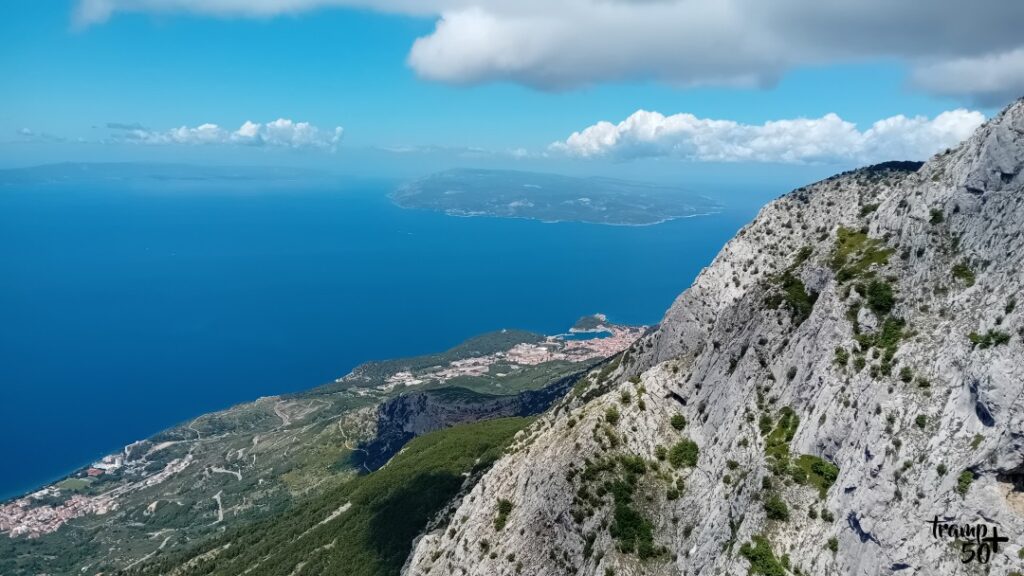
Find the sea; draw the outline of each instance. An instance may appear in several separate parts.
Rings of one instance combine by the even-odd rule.
[[[727,207],[720,213],[640,227],[473,217],[467,218],[395,207],[386,197],[394,182],[367,180],[327,186],[148,186],[95,183],[27,184],[0,188],[0,461],[0,499],[12,497],[57,479],[107,453],[200,414],[264,396],[302,390],[340,377],[361,362],[440,351],[485,331],[516,327],[548,334],[565,333],[579,316],[600,312],[619,323],[653,324],[755,211],[757,206]]]

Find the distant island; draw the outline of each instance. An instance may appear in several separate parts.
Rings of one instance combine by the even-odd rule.
[[[390,197],[394,203],[403,208],[433,210],[456,216],[483,216],[533,219],[548,222],[570,221],[611,225],[651,225],[674,219],[714,213],[722,208],[710,199],[689,193],[679,188],[598,177],[580,178],[550,174],[500,170],[457,169],[436,173],[401,186]]]

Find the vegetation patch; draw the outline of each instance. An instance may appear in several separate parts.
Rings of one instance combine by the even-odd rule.
[[[966,262],[960,262],[953,266],[951,272],[954,278],[962,282],[968,287],[973,286],[976,280],[975,274]]]
[[[872,203],[868,204],[862,205],[859,215],[861,217],[865,217],[876,211],[880,205],[877,203]]]
[[[680,430],[684,429],[687,423],[685,417],[679,414],[676,414],[671,417],[670,422],[671,426],[676,430]]]
[[[836,242],[829,265],[836,273],[838,282],[844,282],[867,275],[873,265],[885,265],[894,250],[885,247],[885,243],[880,240],[869,238],[865,229],[858,231],[840,226],[837,232]]]
[[[647,462],[639,455],[619,454],[594,461],[586,460],[582,473],[572,469],[567,476],[570,480],[578,476],[580,484],[573,502],[572,516],[577,523],[582,523],[584,519],[597,513],[610,501],[612,508],[610,517],[602,521],[601,526],[607,528],[611,536],[615,539],[618,550],[624,553],[635,554],[644,560],[667,554],[667,548],[654,544],[653,525],[636,504],[638,499],[636,493],[641,480],[649,470]],[[593,545],[597,537],[591,533],[587,538],[588,554],[594,554]]]
[[[965,470],[958,476],[958,480],[956,490],[961,496],[966,496],[975,478],[975,476],[973,472],[969,470]]]
[[[765,499],[763,506],[767,517],[772,520],[776,520],[785,522],[789,520],[789,512],[788,507],[779,495],[772,495]]]
[[[791,408],[787,406],[781,409],[778,421],[767,435],[765,442],[765,453],[774,472],[781,475],[787,471],[789,464],[789,444],[795,435],[800,422],[799,418]],[[762,419],[762,433],[765,429],[764,421],[765,415]],[[771,421],[768,419],[769,426]]]
[[[791,472],[797,482],[804,480],[809,484],[818,488],[820,497],[824,498],[828,490],[835,482],[838,477],[839,469],[835,464],[816,456],[810,455],[800,455],[796,460],[793,468],[799,472]]]
[[[856,338],[863,354],[875,347],[882,352],[881,357],[880,371],[884,374],[890,373],[892,361],[901,341],[905,335],[905,322],[901,319],[889,316],[884,320],[879,330],[870,334],[857,334]]]
[[[320,495],[301,502],[279,515],[227,530],[225,534],[178,553],[163,553],[150,562],[126,571],[127,574],[165,574],[173,572],[182,576],[247,573],[253,576],[290,574],[301,563],[305,574],[333,574],[343,565],[348,576],[384,576],[398,573],[411,550],[412,541],[463,487],[466,473],[476,478],[497,459],[516,433],[533,420],[525,418],[505,418],[463,425],[427,434],[414,439],[383,468],[345,483]],[[201,561],[188,562],[213,551]]]
[[[611,406],[606,410],[605,414],[605,418],[608,423],[612,425],[616,425],[620,418],[620,414],[618,410],[615,406]]]
[[[786,571],[779,559],[775,557],[770,544],[766,538],[760,535],[752,536],[752,542],[743,544],[740,549],[740,554],[750,562],[749,574],[753,575],[772,576],[786,576]]]
[[[665,552],[664,548],[655,546],[653,536],[653,527],[650,521],[632,506],[634,485],[620,480],[613,484],[613,492],[615,500],[614,520],[609,529],[610,535],[617,540],[619,550],[625,553],[635,553],[642,559],[652,558]]]
[[[494,523],[495,529],[499,531],[503,530],[507,523],[508,517],[513,508],[512,502],[503,498],[498,500],[497,509],[497,514]]]
[[[982,349],[986,349],[995,346],[1008,344],[1011,338],[1010,334],[996,330],[990,330],[983,334],[979,334],[976,332],[972,332],[967,336],[973,346]]]
[[[668,458],[669,462],[674,468],[689,467],[696,467],[699,455],[699,449],[696,443],[688,439],[683,439],[675,444],[669,451]]]
[[[799,325],[810,316],[818,296],[817,292],[808,292],[804,283],[788,269],[775,280],[778,289],[767,297],[765,302],[768,307],[776,309],[784,305],[789,309],[794,324]]]
[[[844,348],[840,346],[835,348],[834,355],[834,362],[838,365],[844,367],[848,364],[850,356],[849,352]]]
[[[880,318],[889,314],[892,310],[895,304],[895,294],[893,288],[889,283],[879,280],[873,280],[864,288],[864,293],[868,308]]]

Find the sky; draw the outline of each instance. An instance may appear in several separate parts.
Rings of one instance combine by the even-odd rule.
[[[297,165],[344,171],[421,171],[449,165],[501,166],[578,173],[735,174],[737,164],[765,174],[827,174],[840,168],[890,159],[923,159],[956,143],[1024,91],[1024,38],[1016,24],[1024,20],[1024,3],[984,0],[974,2],[850,0],[830,2],[735,0],[56,0],[44,2],[4,2],[0,7],[0,168],[66,161],[139,161]]]

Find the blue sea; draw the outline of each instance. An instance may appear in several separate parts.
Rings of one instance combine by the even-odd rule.
[[[397,208],[385,198],[394,182],[361,181],[329,186],[253,188],[98,185],[27,185],[0,189],[0,458],[5,464],[0,480],[0,497],[8,497],[53,480],[106,453],[197,415],[263,396],[306,389],[343,375],[359,362],[444,350],[475,334],[503,328],[522,328],[551,334],[564,332],[582,315],[601,311],[619,323],[654,323],[733,234],[754,215],[754,207],[727,209],[722,214],[674,221],[644,228],[461,217]]]

